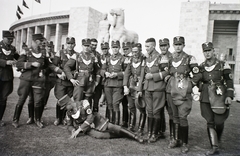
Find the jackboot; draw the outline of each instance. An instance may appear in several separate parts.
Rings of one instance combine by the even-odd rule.
[[[170,119],[169,121],[169,125],[170,137],[170,141],[171,143],[174,139],[174,127],[173,120]]]
[[[148,117],[148,128],[147,126],[148,131],[147,140],[149,140],[151,138],[153,125],[153,118]]]
[[[28,104],[28,108],[29,118],[26,123],[27,124],[33,124],[34,122],[34,104],[32,103],[33,104]]]
[[[143,134],[145,124],[146,120],[146,113],[140,113],[139,121],[138,132],[137,130],[137,135],[142,136]]]
[[[43,128],[44,126],[41,121],[41,109],[43,108],[39,107],[35,107],[34,109],[35,113],[35,121],[36,125],[40,128]]]
[[[0,127],[5,126],[5,124],[2,120],[2,118],[4,114],[6,107],[6,103],[4,104],[0,103]]]
[[[219,154],[218,145],[218,137],[216,132],[214,128],[208,128],[207,130],[210,143],[212,148],[211,150],[206,152],[206,155],[212,155]]]
[[[114,116],[115,115],[113,109],[108,109],[108,116],[109,122],[114,124],[115,123]]]
[[[159,130],[159,126],[160,120],[159,118],[153,118],[153,119],[152,134],[149,140],[148,141],[149,143],[153,143],[157,141],[158,137],[157,135]]]
[[[122,123],[121,126],[127,128],[128,128],[128,114],[129,116],[128,111],[128,107],[123,105],[122,119]]]
[[[120,136],[125,136],[125,137],[133,139],[139,142],[139,143],[143,143],[145,141],[143,139],[132,132],[127,130],[128,129],[122,128],[120,128],[119,133]]]
[[[159,138],[165,138],[165,134],[164,133],[166,130],[166,123],[165,119],[166,121],[165,117],[164,106],[161,110],[159,126],[159,133],[158,131]]]
[[[107,105],[106,107],[105,114],[105,118],[109,119],[109,111]]]
[[[120,121],[120,111],[114,111],[115,117],[115,124],[118,125],[119,125]]]
[[[128,130],[132,131],[133,132],[135,127],[136,121],[136,112],[131,112],[130,110],[129,117],[129,121],[128,119],[129,123]]]
[[[57,126],[61,124],[62,122],[61,118],[62,120],[62,111],[60,110],[60,106],[58,105],[56,105],[56,115],[57,119],[54,121],[54,125]]]
[[[216,125],[216,130],[218,141],[221,142],[221,138],[224,128],[224,123],[220,125]]]
[[[22,110],[23,106],[21,106],[17,104],[15,110],[14,114],[13,121],[12,125],[16,128],[20,127],[19,126],[19,122],[18,124],[19,120]]]
[[[180,130],[181,132],[181,137],[183,138],[181,138],[183,145],[182,143],[181,152],[183,153],[187,153],[189,151],[188,144],[188,133],[189,127],[187,126],[182,127],[182,125],[180,129],[182,130]]]
[[[61,113],[62,117],[61,115],[62,119],[61,117],[62,123],[63,125],[67,125],[66,114],[67,110],[65,109],[61,110],[62,115]]]
[[[177,146],[178,145],[179,135],[179,124],[177,123],[172,124],[174,125],[174,140],[173,141],[169,143],[168,148],[173,148]]]

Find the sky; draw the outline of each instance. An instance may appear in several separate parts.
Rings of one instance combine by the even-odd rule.
[[[0,30],[8,30],[13,23],[18,20],[16,16],[17,4],[20,7],[24,14],[22,18],[28,17],[33,15],[44,14],[52,12],[56,12],[61,11],[68,10],[73,7],[90,7],[97,10],[101,12],[105,12],[109,13],[110,10],[114,8],[120,8],[124,9],[125,15],[125,25],[126,29],[135,31],[139,36],[139,42],[143,43],[147,38],[154,37],[158,43],[159,38],[169,38],[171,43],[174,36],[178,36],[181,4],[182,2],[193,1],[197,0],[41,0],[41,5],[34,0],[24,0],[28,5],[30,9],[28,9],[22,6],[22,0],[0,0],[0,18],[1,22],[0,26]],[[211,3],[218,3],[227,4],[236,3],[240,4],[240,0],[210,0]],[[112,20],[110,14],[107,19]],[[2,31],[0,31],[0,36],[2,36]]]

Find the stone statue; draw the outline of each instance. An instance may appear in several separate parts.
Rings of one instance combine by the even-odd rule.
[[[113,17],[112,27],[111,34],[111,40],[119,40],[121,45],[122,45],[123,42],[131,42],[138,43],[138,34],[135,32],[127,30],[124,25],[124,10],[119,8],[115,8],[117,9],[111,9],[110,13]]]
[[[100,44],[106,42],[110,43],[109,42],[110,36],[109,30],[111,26],[111,22],[109,21],[107,17],[108,17],[108,14],[106,13],[104,13],[103,18],[104,19],[99,22],[98,37],[98,41]]]

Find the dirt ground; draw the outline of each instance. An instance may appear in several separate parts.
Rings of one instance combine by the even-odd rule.
[[[43,120],[46,128],[40,129],[34,124],[30,125],[25,124],[28,118],[27,108],[27,104],[25,104],[20,118],[20,127],[16,130],[11,124],[16,103],[18,99],[17,92],[16,92],[19,83],[19,79],[15,77],[14,86],[14,91],[9,97],[7,107],[3,119],[8,124],[4,127],[0,127],[0,156],[4,156],[9,155],[13,156],[34,155],[45,155],[49,156],[62,155],[159,155],[163,156],[180,155],[180,148],[170,149],[167,148],[169,135],[169,130],[167,125],[166,135],[166,139],[159,139],[156,143],[148,144],[149,143],[140,144],[132,140],[124,138],[103,140],[92,138],[88,136],[84,136],[74,139],[69,139],[70,134],[67,131],[65,126],[54,126],[53,123],[55,119],[55,107],[56,101],[52,90],[47,107],[43,114]],[[186,154],[181,154],[192,156],[192,155],[201,156],[210,148],[209,140],[207,136],[206,123],[204,119],[201,116],[198,102],[194,102],[193,105],[192,111],[189,116],[189,145],[190,151]],[[239,103],[233,102],[229,117],[225,123],[225,127],[220,148],[220,156],[233,155],[240,155],[240,125],[239,118],[240,110]],[[100,113],[104,115],[105,106],[100,107]],[[168,125],[168,116],[166,110],[165,112]]]

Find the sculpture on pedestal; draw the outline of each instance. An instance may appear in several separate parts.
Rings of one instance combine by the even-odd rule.
[[[103,15],[103,21],[102,19],[99,23],[98,36],[98,41],[100,44],[106,42],[110,43],[109,42],[110,36],[109,30],[111,26],[111,22],[107,19],[108,15],[109,14],[105,13]]]

